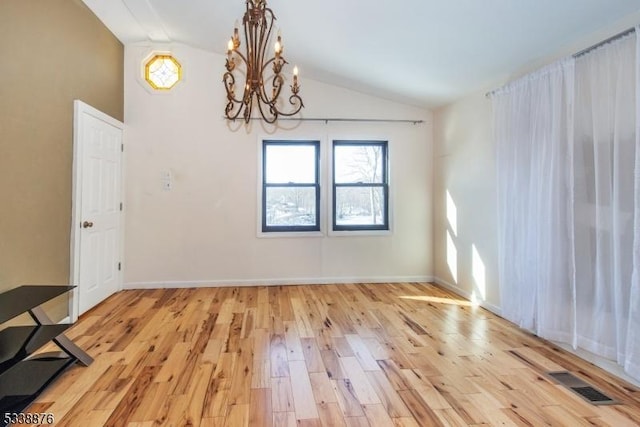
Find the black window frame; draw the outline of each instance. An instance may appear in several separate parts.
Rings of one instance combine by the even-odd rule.
[[[332,227],[332,231],[390,231],[389,216],[389,167],[388,144],[388,140],[333,140],[332,145]],[[337,224],[337,211],[336,207],[337,189],[340,187],[356,187],[365,188],[374,187],[383,189],[384,203],[382,215],[384,219],[384,224],[361,224],[341,225]],[[377,146],[381,147],[383,159],[382,172],[382,183],[336,183],[336,146]]]
[[[320,225],[320,213],[321,209],[320,202],[320,140],[262,140],[262,208],[261,229],[263,233],[280,232],[318,232],[321,230]],[[267,225],[267,188],[294,188],[296,187],[309,188],[315,188],[315,225]],[[267,146],[311,146],[315,148],[315,183],[267,183]]]

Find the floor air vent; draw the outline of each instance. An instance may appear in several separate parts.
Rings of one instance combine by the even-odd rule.
[[[548,372],[547,375],[558,383],[566,387],[593,405],[608,405],[619,404],[619,403],[587,383],[574,375],[566,371],[561,371],[557,372]]]

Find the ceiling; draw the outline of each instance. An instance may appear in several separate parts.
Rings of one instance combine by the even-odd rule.
[[[471,93],[487,89],[504,81],[530,64],[556,54],[561,50],[640,11],[640,0],[330,0],[268,0],[281,30],[287,59],[299,66],[302,79],[306,77],[419,106],[434,107],[446,104]],[[148,40],[155,42],[179,42],[220,54],[224,53],[235,22],[244,12],[244,0],[82,0],[124,44]]]

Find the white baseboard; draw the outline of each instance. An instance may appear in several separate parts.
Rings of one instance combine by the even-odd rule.
[[[456,285],[450,283],[436,276],[433,280],[436,284],[442,287],[447,289],[456,294],[459,295],[468,300],[472,300],[472,294],[467,291],[462,289]],[[478,305],[499,316],[501,316],[501,311],[500,307],[485,301],[479,301]]]
[[[71,318],[68,316],[64,318],[59,321],[58,324],[67,324],[71,323]]]
[[[552,342],[566,351],[575,355],[628,382],[640,388],[640,381],[630,376],[624,372],[623,368],[614,361],[601,357],[581,348],[573,349],[570,345],[560,342],[554,341]]]
[[[123,289],[159,289],[182,288],[223,287],[275,286],[288,285],[323,284],[369,283],[393,283],[416,282],[433,282],[433,276],[390,276],[388,277],[334,277],[312,278],[291,278],[269,279],[245,279],[185,281],[133,282],[123,284]]]

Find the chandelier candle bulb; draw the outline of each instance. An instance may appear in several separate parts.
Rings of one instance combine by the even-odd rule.
[[[231,39],[232,40],[234,49],[236,49],[240,46],[239,33],[239,29],[238,31],[239,25],[237,19],[234,26],[234,30],[233,35]]]
[[[275,123],[280,116],[292,116],[298,113],[304,106],[299,93],[297,66],[293,71],[293,83],[290,95],[282,97],[289,102],[289,109],[285,110],[280,96],[286,88],[284,70],[289,63],[283,56],[283,46],[280,29],[275,30],[276,37],[273,56],[269,58],[269,48],[275,17],[266,0],[245,0],[246,8],[242,21],[243,30],[246,46],[241,50],[239,23],[236,22],[232,38],[228,44],[226,71],[222,77],[227,96],[225,115],[229,120],[234,120],[242,116],[247,124],[252,118],[252,111],[255,104],[263,120],[269,123]],[[239,86],[244,83],[243,93],[236,94],[234,90],[236,79]],[[238,76],[234,75],[237,67]]]

